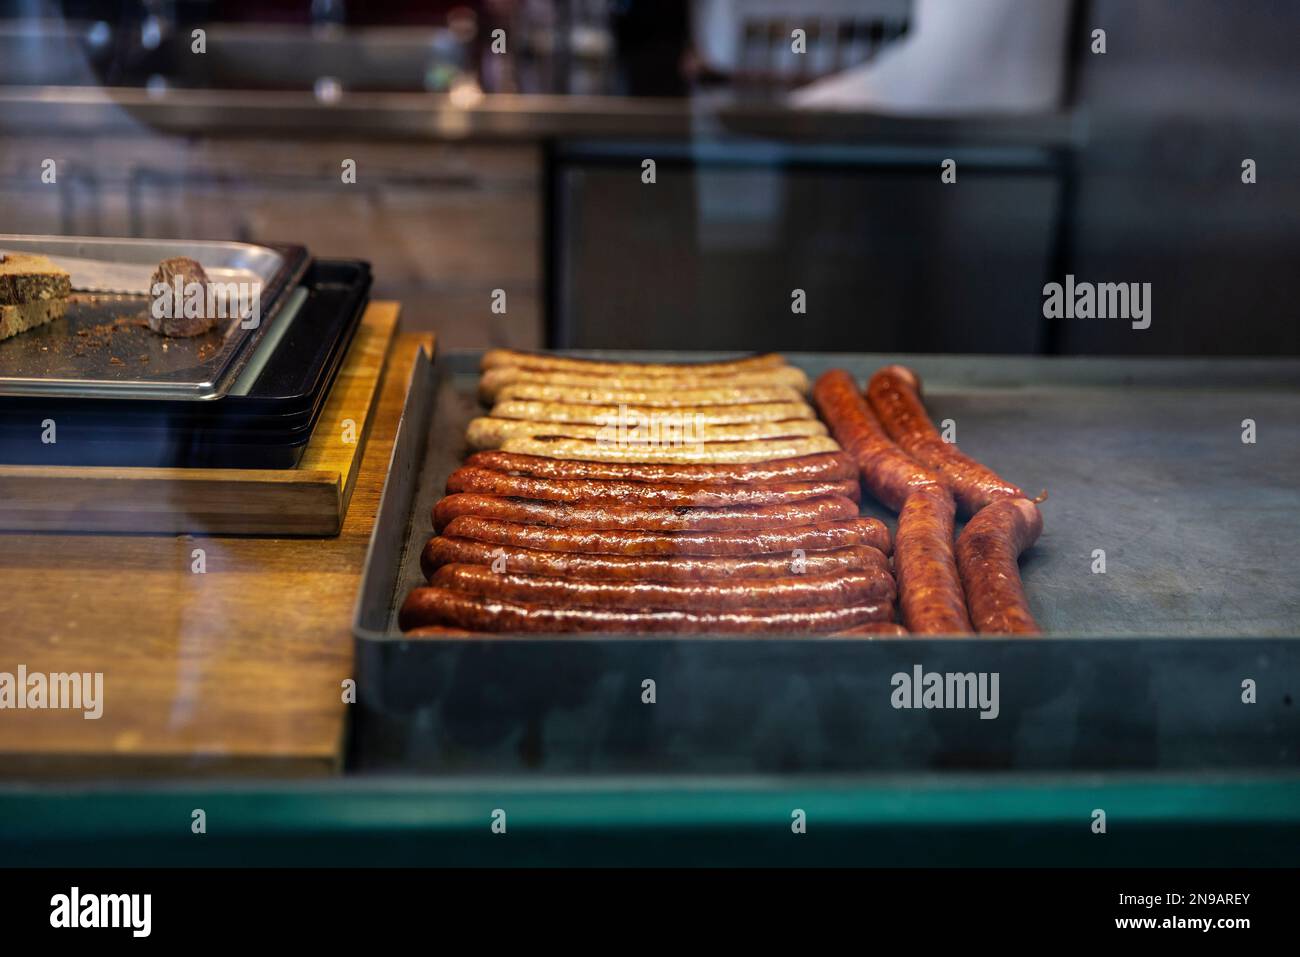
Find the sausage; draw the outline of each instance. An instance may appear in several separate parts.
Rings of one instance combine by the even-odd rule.
[[[866,390],[869,401],[888,434],[904,452],[940,476],[966,514],[974,514],[993,501],[1005,498],[1025,498],[1025,493],[989,469],[960,452],[956,445],[945,442],[935,428],[921,401],[919,378],[906,367],[894,365],[880,369],[872,377]]]
[[[1024,498],[1000,499],[983,508],[968,521],[956,544],[957,561],[972,622],[979,634],[1012,634],[1035,635],[1041,632],[1029,609],[1017,565],[1019,555],[1037,540],[1043,528],[1041,514],[1033,502]]]
[[[672,532],[559,528],[502,521],[466,515],[452,520],[445,529],[446,535],[503,545],[554,551],[644,557],[654,556],[667,557],[686,555],[737,557],[830,549],[851,545],[870,545],[887,554],[890,548],[888,529],[878,519],[866,518],[768,530]]]
[[[942,487],[917,489],[908,497],[900,513],[896,541],[895,566],[903,625],[913,634],[971,635],[972,629],[953,554],[953,538],[955,503],[951,493]]]
[[[717,463],[743,464],[803,456],[840,450],[838,444],[828,436],[797,437],[727,442],[685,442],[678,444],[653,444],[561,438],[509,438],[501,444],[502,451],[566,459],[628,463],[708,464]]]
[[[562,503],[471,493],[458,493],[443,498],[433,509],[434,529],[441,532],[453,519],[463,515],[564,528],[595,529],[620,529],[669,532],[755,530],[818,524],[858,518],[858,505],[849,499],[835,496],[784,504],[709,508]]]
[[[590,386],[568,386],[533,383],[522,383],[505,386],[496,393],[495,400],[536,401],[552,403],[598,405],[627,405],[669,409],[685,407],[803,401],[800,393],[793,388],[782,385],[734,385],[726,378],[727,386],[700,387],[682,383],[681,387],[653,390],[598,383]]]
[[[499,574],[482,565],[444,564],[430,580],[431,584],[484,598],[521,603],[628,610],[666,610],[685,609],[696,612],[710,612],[749,608],[766,610],[820,606],[826,607],[871,604],[893,605],[895,594],[894,577],[886,570],[853,572],[824,576],[794,575],[778,578],[710,582],[598,581],[530,575],[507,572]]]
[[[821,375],[814,385],[813,400],[832,434],[856,461],[864,484],[875,498],[894,511],[900,511],[909,494],[916,489],[938,488],[944,485],[939,475],[913,460],[889,439],[849,373],[835,368]]]
[[[888,619],[892,611],[888,604],[837,605],[773,611],[750,609],[710,612],[673,610],[639,611],[563,607],[486,599],[440,587],[414,588],[399,611],[399,626],[404,630],[439,624],[476,631],[537,633],[605,632],[610,633],[802,633],[835,631],[872,621]]]
[[[784,358],[778,353],[761,354],[727,361],[670,364],[617,362],[534,353],[503,349],[491,349],[484,353],[479,367],[483,370],[504,367],[511,367],[544,371],[564,371],[590,375],[619,376],[665,376],[670,377],[724,375],[777,368],[786,365]]]
[[[403,637],[410,638],[436,637],[461,638],[487,637],[490,633],[474,631],[443,625],[425,625],[405,632]]]
[[[657,442],[668,445],[775,439],[798,436],[826,436],[826,427],[815,419],[744,423],[731,425],[703,425],[677,420],[647,420],[634,427],[630,425],[620,433],[617,426],[569,423],[541,422],[491,417],[476,417],[469,422],[466,434],[468,444],[475,450],[500,448],[508,439],[561,437],[577,439],[620,441],[634,444],[640,442]]]
[[[730,372],[720,376],[696,376],[688,373],[677,376],[646,376],[634,373],[619,374],[548,371],[521,368],[516,365],[503,365],[485,372],[478,379],[478,398],[490,406],[506,386],[527,384],[584,387],[591,389],[619,389],[678,390],[725,383],[729,386],[786,385],[804,395],[809,389],[809,378],[803,370],[792,365],[778,365],[769,369],[756,369],[752,372]]]
[[[726,405],[686,406],[673,409],[627,405],[608,406],[550,402],[504,400],[495,403],[490,412],[494,418],[516,419],[538,423],[559,422],[619,427],[629,430],[639,424],[642,429],[654,427],[662,431],[666,427],[675,426],[678,431],[703,427],[816,418],[807,402],[769,402]]]
[[[563,502],[613,505],[617,504],[672,507],[683,506],[712,507],[772,505],[833,495],[858,500],[861,489],[856,479],[826,480],[769,484],[718,486],[701,483],[651,483],[621,480],[536,478],[465,465],[451,474],[446,485],[447,493],[470,492]]]
[[[792,482],[857,480],[858,466],[849,455],[839,451],[764,463],[736,464],[717,463],[713,464],[642,463],[630,464],[565,460],[495,451],[472,454],[466,461],[467,466],[489,469],[509,474],[544,479],[572,479],[722,486]]]
[[[636,580],[675,582],[718,581],[780,578],[796,574],[815,576],[849,573],[854,571],[889,572],[888,560],[883,552],[872,546],[858,545],[818,551],[808,550],[800,561],[788,554],[736,557],[685,556],[661,557],[640,557],[545,551],[510,545],[503,545],[450,536],[438,536],[430,539],[421,554],[421,566],[426,579],[431,579],[436,569],[446,564],[463,563],[491,566],[495,561],[508,572],[589,580],[627,581]]]
[[[837,632],[831,637],[851,637],[871,635],[876,636],[903,637],[910,633],[900,625],[892,622],[881,621],[879,622],[870,622]]]
[[[837,638],[844,637],[878,636],[885,637],[905,637],[909,633],[900,625],[885,621],[867,623],[833,633],[831,637]],[[491,632],[472,631],[445,625],[425,625],[403,633],[405,638],[476,638],[491,637]]]

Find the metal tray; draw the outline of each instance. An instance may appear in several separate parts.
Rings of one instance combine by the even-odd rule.
[[[371,276],[367,262],[347,260],[314,260],[299,286],[289,298],[276,329],[257,346],[258,355],[245,368],[242,379],[252,379],[248,389],[237,387],[215,401],[198,403],[179,400],[118,400],[101,398],[9,397],[0,402],[0,464],[292,468],[305,449],[368,302]],[[49,417],[58,423],[58,443],[43,444],[39,423]]]
[[[202,336],[168,339],[152,333],[147,326],[149,296],[73,292],[65,318],[0,342],[0,395],[104,396],[148,399],[165,398],[208,400],[222,396],[234,383],[283,304],[285,294],[298,284],[308,264],[307,250],[300,246],[213,241],[157,240],[0,234],[0,250],[22,251],[137,267],[147,276],[162,259],[183,255],[199,261],[214,280],[260,282],[261,312],[259,324],[250,330],[234,319]]]
[[[368,301],[372,278],[369,263],[357,260],[313,259],[296,288],[286,295],[281,317],[287,319],[259,342],[254,353],[227,394],[211,402],[194,402],[181,399],[134,399],[126,408],[104,397],[10,396],[0,403],[0,427],[16,421],[27,427],[32,412],[55,416],[61,422],[82,422],[98,427],[136,428],[187,424],[231,428],[268,428],[281,431],[306,425],[322,397],[321,385],[341,359]]]
[[[839,365],[863,379],[881,365],[902,360],[921,374],[933,416],[956,421],[961,446],[1029,489],[1049,488],[1044,534],[1020,566],[1033,611],[1049,635],[1042,640],[1006,640],[538,637],[408,641],[395,629],[395,608],[421,577],[417,558],[431,531],[429,509],[465,453],[464,426],[476,406],[477,354],[455,353],[415,372],[371,546],[354,624],[360,689],[351,760],[362,769],[808,771],[946,768],[1188,768],[1297,766],[1300,749],[1300,581],[1294,547],[1300,527],[1300,362],[1292,360],[1119,360],[790,354],[811,376]],[[928,670],[1001,672],[1001,720],[979,722],[971,712],[893,710],[889,677],[918,663]],[[714,358],[650,353],[584,353],[636,362]],[[641,680],[656,678],[660,704],[641,705]],[[1258,704],[1241,704],[1241,681],[1257,681]],[[1258,443],[1242,444],[1241,421],[1256,420]],[[1106,551],[1106,573],[1092,572],[1096,548]],[[896,525],[893,515],[868,502],[863,509]]]

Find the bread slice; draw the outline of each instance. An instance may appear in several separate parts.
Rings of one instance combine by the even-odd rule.
[[[67,298],[71,291],[70,275],[44,256],[36,254],[10,253],[0,258],[0,307]]]
[[[35,327],[54,321],[64,316],[68,300],[60,298],[26,303],[18,305],[0,305],[0,341]]]

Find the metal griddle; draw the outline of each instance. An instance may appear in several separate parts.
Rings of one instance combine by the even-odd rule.
[[[464,424],[477,413],[478,354],[454,353],[415,368],[372,541],[355,620],[358,689],[349,760],[355,769],[378,772],[491,773],[775,773],[1096,770],[1214,772],[1300,768],[1300,576],[1300,363],[1290,360],[1127,360],[788,355],[811,375],[839,365],[863,380],[879,366],[900,360],[920,372],[934,417],[955,419],[962,448],[1034,492],[1046,486],[1045,534],[1020,565],[1033,611],[1049,635],[1042,639],[824,639],[803,637],[538,636],[405,640],[395,628],[395,608],[423,580],[417,563],[446,477],[464,458]],[[891,675],[917,666],[940,672],[991,671],[1002,676],[999,719],[981,721],[972,711],[898,711],[890,705]],[[660,361],[718,358],[712,354],[584,353],[594,358]],[[1240,443],[1243,418],[1257,421],[1258,444]],[[1258,703],[1240,701],[1244,677],[1258,683]],[[657,681],[658,704],[641,702],[642,681]],[[1106,574],[1090,570],[1097,547],[1106,551]],[[863,510],[896,525],[895,516],[868,503]]]
[[[223,242],[0,235],[0,249],[91,260],[112,266],[138,266],[146,276],[162,259],[182,255],[199,260],[213,281],[243,280],[261,282],[261,312],[259,325],[250,329],[237,319],[227,320],[202,336],[170,339],[151,332],[147,320],[151,302],[148,296],[73,291],[65,317],[0,341],[0,395],[43,395],[80,398],[102,397],[209,400],[222,396],[233,385],[290,292],[301,279],[309,261],[304,247]]]
[[[958,445],[1031,493],[1047,488],[1043,537],[1022,558],[1021,574],[1035,616],[1049,636],[1288,636],[1300,634],[1300,364],[1290,360],[1151,360],[911,357],[901,359],[922,376],[928,408],[936,420],[954,419]],[[477,401],[478,353],[452,353],[440,359],[429,444],[409,511],[380,515],[375,547],[402,551],[405,557],[383,620],[367,605],[366,628],[395,631],[395,610],[408,590],[421,582],[418,553],[431,532],[430,508],[440,498],[447,477],[469,452],[463,438],[469,418],[486,413]],[[832,366],[848,369],[862,381],[894,356],[792,354],[787,358],[814,377]],[[683,361],[657,353],[587,353],[627,361]],[[896,515],[867,497],[862,510],[896,528]],[[1257,443],[1243,445],[1241,422],[1248,417],[1256,421]],[[1105,574],[1092,572],[1097,549],[1105,551]]]

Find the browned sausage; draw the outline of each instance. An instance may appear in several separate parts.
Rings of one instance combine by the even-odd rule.
[[[513,439],[529,439],[544,443],[561,438],[605,443],[614,442],[632,446],[650,444],[725,447],[734,442],[765,442],[769,444],[782,439],[813,437],[826,441],[827,427],[814,417],[810,406],[805,405],[809,418],[730,425],[696,425],[693,420],[629,419],[627,431],[620,435],[617,425],[558,423],[530,421],[489,416],[472,419],[466,427],[466,441],[471,448],[479,450],[503,449]]]
[[[438,587],[415,588],[408,596],[399,614],[399,623],[403,630],[438,624],[471,630],[516,633],[562,633],[585,632],[629,633],[802,633],[835,631],[890,617],[892,608],[884,603],[769,611],[745,609],[719,612],[667,611],[633,611],[565,607],[497,601]]]
[[[491,633],[472,631],[447,625],[426,625],[405,632],[403,637],[410,638],[435,637],[460,638],[479,638],[489,636]]]
[[[895,511],[900,511],[910,492],[916,489],[942,487],[940,476],[917,463],[889,439],[861,394],[853,377],[847,371],[836,369],[824,373],[815,383],[813,393],[814,402],[835,438],[855,459],[866,487],[877,500]]]
[[[1025,498],[1001,499],[985,507],[969,520],[956,544],[957,559],[972,622],[980,634],[1041,634],[1028,606],[1017,564],[1019,555],[1036,541],[1042,530],[1041,513],[1033,502]]]
[[[871,622],[841,631],[835,633],[833,637],[850,637],[870,635],[896,637],[908,636],[909,632],[900,625],[890,622],[881,622]]]
[[[445,529],[446,534],[475,540],[542,550],[630,556],[652,556],[705,555],[734,557],[830,549],[851,545],[869,545],[887,553],[890,548],[888,529],[878,519],[864,518],[778,529],[733,531],[668,532],[559,528],[502,521],[465,515],[452,520]]]
[[[921,401],[919,377],[904,366],[892,365],[877,371],[870,380],[867,391],[869,401],[888,434],[904,452],[938,474],[967,514],[974,514],[994,500],[1011,497],[1026,497],[1024,492],[989,469],[960,452],[956,445],[945,442],[934,426]]]
[[[952,495],[944,487],[917,489],[907,498],[899,517],[895,563],[902,621],[909,631],[916,634],[970,634],[972,629],[953,555],[953,539],[955,504]]]
[[[857,478],[857,464],[845,453],[826,453],[776,461],[744,464],[617,463],[554,459],[496,451],[486,451],[472,454],[464,464],[528,477],[554,479],[584,479],[719,485],[842,480]]]
[[[834,495],[858,501],[860,489],[857,479],[721,486],[697,483],[653,483],[618,480],[533,478],[479,467],[466,466],[456,470],[447,480],[447,493],[470,492],[560,502],[671,507],[684,506],[711,507],[772,505]]]
[[[671,379],[608,380],[601,377],[572,381],[557,382],[546,373],[530,374],[513,370],[505,375],[492,371],[484,374],[480,384],[480,395],[490,402],[513,401],[667,408],[802,401],[800,383],[807,392],[807,377],[799,370],[791,368],[780,377],[759,383],[748,381],[739,384],[734,377],[722,377],[710,381],[697,378]],[[501,384],[502,380],[525,375],[534,380]]]
[[[800,562],[787,555],[756,556],[740,558],[696,556],[658,557],[634,557],[618,555],[594,555],[545,551],[444,536],[431,538],[420,556],[425,578],[431,578],[437,568],[452,562],[491,566],[495,561],[508,572],[590,580],[623,581],[639,580],[673,582],[716,581],[763,578],[779,578],[797,574],[821,576],[861,571],[888,571],[888,560],[882,552],[872,546],[855,546],[819,551],[808,551]]]
[[[514,437],[501,442],[502,451],[576,461],[600,461],[622,464],[764,464],[774,460],[802,458],[812,454],[828,454],[839,450],[838,442],[828,436],[811,436],[719,442],[669,442],[661,444],[580,439],[572,439],[561,436],[540,436],[528,438]]]
[[[831,637],[859,637],[863,636],[904,637],[910,634],[900,625],[885,621],[867,623],[833,633]],[[491,632],[470,631],[465,629],[442,625],[427,625],[405,632],[403,637],[410,638],[438,637],[451,638],[478,638],[491,637]]]
[[[786,364],[783,357],[776,353],[761,354],[725,361],[689,363],[645,363],[617,362],[493,348],[484,353],[480,365],[483,370],[505,367],[576,372],[584,374],[614,376],[664,376],[668,377],[728,375],[740,372],[777,368]]]
[[[544,501],[469,493],[458,493],[443,498],[432,511],[435,530],[440,531],[458,516],[474,516],[528,524],[539,524],[562,528],[599,529],[617,529],[670,532],[758,530],[817,524],[853,519],[858,516],[858,504],[844,497],[831,497],[771,505],[707,508],[593,504]]]
[[[777,365],[765,369],[735,370],[717,374],[680,373],[665,375],[647,375],[637,371],[604,371],[544,370],[513,365],[483,370],[480,377],[480,397],[490,404],[494,397],[516,385],[536,385],[603,390],[633,388],[643,391],[664,391],[718,387],[779,385],[793,388],[798,393],[807,393],[807,376],[801,369],[787,365]]]
[[[593,581],[511,573],[495,573],[488,566],[452,564],[439,568],[430,584],[493,599],[521,603],[631,610],[666,610],[683,609],[698,612],[871,604],[893,604],[895,593],[894,577],[886,570],[845,573],[827,576],[792,575],[781,578],[740,580],[724,582],[672,583],[644,581]]]

